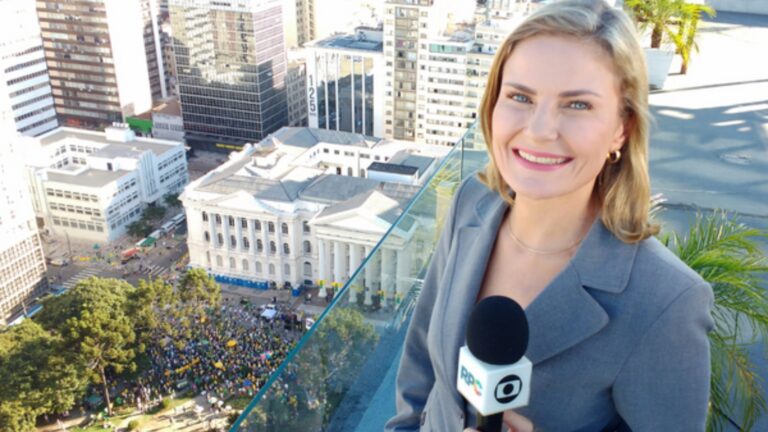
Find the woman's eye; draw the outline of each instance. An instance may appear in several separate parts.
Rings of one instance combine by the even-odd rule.
[[[586,102],[582,101],[573,101],[568,104],[568,108],[572,108],[578,110],[588,110],[592,108],[592,105]]]
[[[530,97],[529,99],[526,95],[519,93],[514,93],[508,96],[511,100],[522,103],[529,103],[530,101]]]

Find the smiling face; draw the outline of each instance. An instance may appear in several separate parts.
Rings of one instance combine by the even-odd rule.
[[[516,194],[517,199],[524,198],[539,200],[556,198],[586,200],[591,196],[595,180],[606,162],[608,152],[620,149],[624,141],[624,128],[621,113],[621,97],[618,79],[613,71],[611,58],[596,44],[562,36],[534,36],[521,42],[516,46],[503,66],[500,91],[491,119],[492,147],[496,166],[505,182]]]

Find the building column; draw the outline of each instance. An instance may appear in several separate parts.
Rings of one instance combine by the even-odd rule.
[[[333,281],[338,284],[343,282],[343,265],[342,248],[343,244],[339,241],[333,241],[333,252],[334,256],[333,269]]]
[[[322,281],[322,286],[318,294],[319,298],[325,298],[327,295],[326,286],[329,282],[329,276],[327,272],[327,267],[328,259],[326,247],[326,240],[318,238],[319,258],[319,270],[319,281]]]
[[[349,265],[348,280],[350,280],[360,264],[360,245],[349,243]],[[349,291],[349,301],[352,303],[356,303],[357,297],[354,287],[362,287],[362,279],[358,274],[357,280],[352,281],[353,285]]]
[[[222,223],[224,234],[223,233],[224,246],[227,251],[227,256],[225,261],[228,261],[229,253],[231,248],[230,243],[230,238],[229,216],[222,216]],[[229,270],[228,262],[226,264],[226,268]]]
[[[395,297],[396,301],[396,305],[399,305],[406,293],[408,282],[410,275],[411,262],[410,251],[407,247],[396,251],[397,256],[396,261],[396,292]]]
[[[209,227],[210,241],[207,248],[207,251],[211,252],[211,260],[207,263],[206,267],[209,272],[211,272],[214,266],[215,260],[215,254],[217,238],[217,233],[215,219],[215,214],[209,213],[208,218]]]
[[[237,217],[239,218],[235,218],[236,243],[236,247],[238,252],[242,251],[244,246],[242,240],[242,218]]]
[[[394,280],[393,257],[394,251],[387,248],[381,248],[381,288],[384,293],[384,297],[382,300],[382,305],[385,298],[394,298]]]
[[[366,263],[365,272],[365,276],[363,286],[365,295],[364,296],[364,303],[367,307],[373,304],[372,297],[374,290],[373,279],[374,281],[374,257],[370,257],[371,256],[371,246],[365,245],[365,257],[369,257],[369,261]]]

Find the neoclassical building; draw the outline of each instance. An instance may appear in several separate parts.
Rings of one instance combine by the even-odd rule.
[[[448,151],[445,147],[422,145],[406,142],[369,137],[358,134],[301,127],[284,127],[255,145],[247,144],[241,152],[233,152],[226,163],[188,185],[181,197],[187,215],[190,265],[206,269],[221,281],[247,286],[264,287],[273,282],[279,285],[317,284],[325,287],[344,284],[366,258]],[[365,282],[369,292],[381,289],[391,297],[404,289],[402,283],[414,262],[406,246],[417,237],[419,220],[413,218],[400,224],[373,264],[366,267]]]

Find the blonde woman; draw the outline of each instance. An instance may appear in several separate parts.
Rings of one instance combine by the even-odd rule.
[[[485,172],[465,181],[457,193],[434,256],[406,338],[397,381],[397,415],[388,422],[387,430],[459,431],[474,424],[476,414],[455,389],[459,348],[465,343],[466,320],[475,303],[490,295],[507,295],[526,309],[531,338],[526,355],[534,364],[529,406],[504,415],[510,430],[565,431],[704,431],[709,393],[710,359],[707,333],[712,329],[712,289],[652,236],[659,230],[649,220],[648,136],[649,122],[646,70],[641,49],[629,17],[601,1],[569,0],[546,5],[527,18],[500,47],[491,69],[479,117],[491,159]]]

